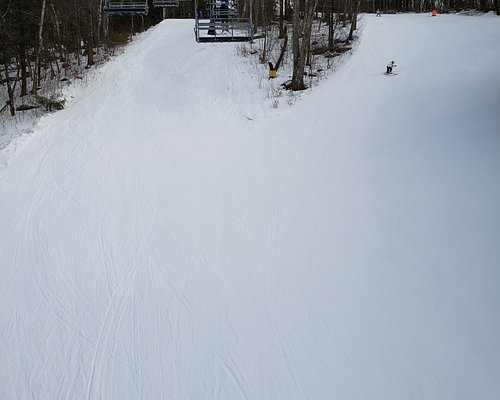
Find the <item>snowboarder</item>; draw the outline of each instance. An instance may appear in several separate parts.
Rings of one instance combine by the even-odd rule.
[[[396,65],[394,61],[392,61],[387,65],[387,69],[386,74],[392,74],[392,71],[395,66],[396,68]]]
[[[377,9],[376,12],[376,17],[381,17],[381,13],[379,9]]]

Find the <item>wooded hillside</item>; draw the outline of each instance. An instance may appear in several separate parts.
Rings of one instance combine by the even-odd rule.
[[[147,15],[108,16],[103,11],[105,0],[0,0],[0,79],[1,111],[9,110],[11,115],[15,115],[17,99],[30,95],[34,96],[50,80],[78,76],[80,68],[89,68],[97,61],[105,60],[115,46],[125,43],[131,35],[161,21],[163,17],[172,18],[192,18],[194,14],[194,3],[187,1],[180,2],[178,7],[163,9],[152,7],[152,0]],[[253,19],[255,30],[260,30],[264,36],[271,25],[279,26],[280,37],[285,38],[285,26],[293,21],[293,10],[299,7],[301,12],[297,14],[294,24],[301,23],[294,30],[294,37],[302,40],[300,49],[298,41],[293,46],[299,64],[303,66],[310,43],[304,43],[303,34],[307,36],[307,30],[313,18],[321,18],[332,27],[335,20],[348,21],[354,30],[357,12],[373,12],[378,9],[384,12],[426,12],[436,8],[441,12],[469,9],[500,12],[499,0],[449,0],[436,2],[428,0],[372,0],[253,0]],[[333,46],[333,34],[330,45]]]

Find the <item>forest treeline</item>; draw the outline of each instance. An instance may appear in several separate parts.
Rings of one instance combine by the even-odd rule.
[[[165,9],[151,7],[148,15],[108,16],[103,13],[105,0],[0,0],[0,93],[6,102],[0,105],[0,113],[7,109],[15,116],[16,108],[15,99],[30,95],[34,96],[47,79],[64,76],[63,72],[74,63],[83,68],[90,68],[95,62],[95,54],[104,56],[115,46],[125,43],[131,34],[146,29],[165,18],[192,18],[194,14],[194,1],[181,1],[178,6]],[[256,29],[263,28],[264,35],[270,25],[275,25],[279,31],[279,37],[288,39],[287,26],[294,28],[291,33],[294,62],[294,77],[297,72],[293,89],[300,89],[304,87],[301,76],[306,55],[309,50],[310,26],[314,18],[321,18],[332,27],[334,20],[347,21],[351,26],[351,35],[356,26],[356,17],[358,12],[373,12],[378,9],[384,12],[427,12],[434,8],[441,12],[458,11],[469,9],[485,12],[494,10],[500,15],[500,0],[447,0],[441,1],[415,0],[253,0],[253,22]],[[333,47],[333,36],[329,44]]]

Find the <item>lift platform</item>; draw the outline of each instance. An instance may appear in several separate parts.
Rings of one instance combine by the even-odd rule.
[[[253,40],[252,7],[252,0],[247,1],[247,6],[240,10],[240,0],[206,0],[202,4],[199,0],[195,0],[195,36],[197,42],[244,42]]]

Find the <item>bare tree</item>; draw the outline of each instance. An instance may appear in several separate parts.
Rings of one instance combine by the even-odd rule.
[[[318,0],[305,0],[304,9],[304,18],[300,19],[300,0],[294,0],[293,21],[293,35],[292,39],[293,61],[293,71],[291,89],[294,90],[303,90],[306,88],[304,82],[304,75],[306,60],[310,47],[310,42],[312,30],[312,25],[315,12],[317,6]]]
[[[43,34],[44,20],[45,14],[46,0],[42,0],[42,5],[41,9],[39,27],[38,40],[38,44],[36,53],[36,57],[33,82],[32,90],[32,94],[36,94],[38,87],[40,83],[40,72],[41,68],[40,63],[40,54],[42,49],[43,43]]]
[[[11,116],[15,116],[15,98],[14,93],[17,80],[17,76],[16,79],[11,79],[10,72],[10,67],[8,63],[4,61],[4,70],[6,86],[7,86],[8,100],[6,104],[10,107],[9,108]]]
[[[88,5],[87,16],[88,14],[88,20],[86,26],[86,31],[87,31],[85,43],[86,43],[87,63],[86,68],[90,68],[94,63],[94,9],[93,4],[91,1]]]
[[[349,34],[346,40],[347,41],[352,41],[354,32],[357,28],[357,22],[359,6],[360,0],[351,0],[350,3],[350,29]]]

